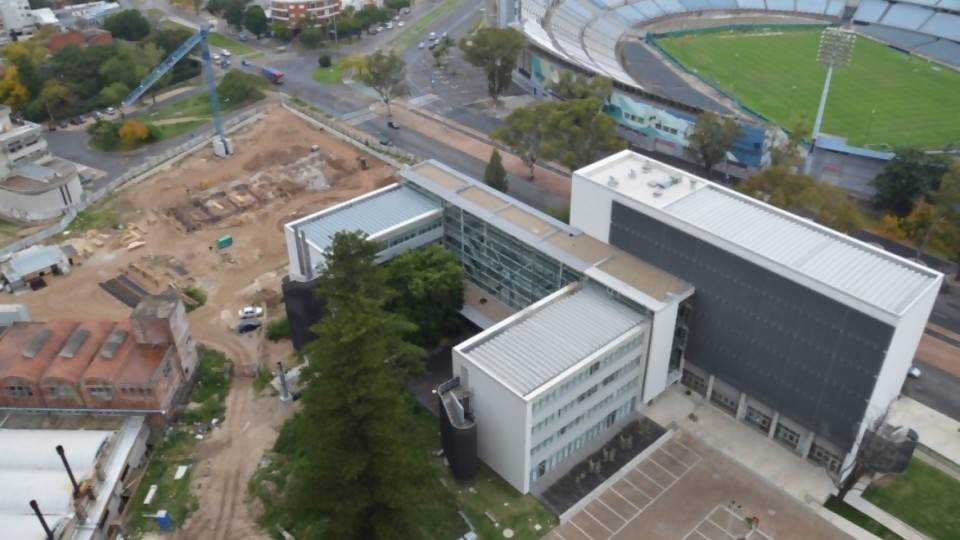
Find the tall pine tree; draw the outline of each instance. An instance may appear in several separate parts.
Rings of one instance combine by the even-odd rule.
[[[312,449],[292,476],[288,494],[292,518],[316,524],[306,528],[310,537],[350,540],[388,540],[417,537],[411,517],[421,498],[426,462],[413,452],[408,436],[411,417],[404,381],[423,352],[405,341],[405,336],[414,329],[412,324],[385,310],[389,294],[386,270],[375,263],[379,246],[358,233],[338,233],[325,253],[326,268],[319,281],[318,293],[324,298],[329,315],[313,328],[317,340],[304,349],[310,364],[308,382],[302,398],[306,429],[305,441]]]

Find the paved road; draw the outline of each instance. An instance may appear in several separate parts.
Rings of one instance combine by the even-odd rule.
[[[922,375],[916,379],[908,378],[903,389],[903,394],[956,420],[960,421],[960,378],[921,361],[916,361],[915,365],[921,369]]]

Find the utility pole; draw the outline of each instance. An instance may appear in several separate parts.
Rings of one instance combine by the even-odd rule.
[[[812,133],[812,145],[804,166],[804,174],[810,175],[813,157],[820,131],[833,72],[836,67],[840,69],[848,67],[856,37],[854,32],[837,27],[830,27],[823,31],[816,61],[827,68],[827,73]]]

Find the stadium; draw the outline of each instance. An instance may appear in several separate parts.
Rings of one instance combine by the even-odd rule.
[[[779,131],[773,125],[789,127],[805,116],[809,125],[815,115],[826,71],[816,63],[820,32],[827,26],[847,26],[859,34],[850,67],[835,74],[823,126],[810,171],[817,177],[838,184],[855,194],[870,195],[870,182],[898,145],[913,145],[936,150],[960,142],[960,124],[953,122],[960,100],[960,0],[910,0],[906,2],[826,0],[499,0],[495,16],[500,26],[511,25],[526,35],[529,44],[519,63],[515,80],[535,95],[549,95],[549,86],[563,69],[606,76],[615,83],[606,111],[616,119],[620,133],[636,149],[686,159],[686,135],[693,129],[697,115],[706,110],[739,118],[744,132],[718,170],[730,176],[745,177],[768,164],[770,147]]]

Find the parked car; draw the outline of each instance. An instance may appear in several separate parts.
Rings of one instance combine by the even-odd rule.
[[[380,135],[379,139],[379,143],[382,145],[386,146],[390,146],[393,144],[392,140],[389,136],[385,135]]]
[[[911,378],[916,379],[920,377],[922,373],[922,372],[917,366],[913,365],[909,370],[907,375]]]
[[[432,41],[437,39],[437,36],[436,32],[430,32],[428,36],[429,40]]]
[[[80,116],[75,117],[70,120],[70,123],[76,125],[82,125],[86,122],[86,118],[82,115],[78,115]]]
[[[64,129],[68,127],[69,125],[67,121],[65,120],[60,120],[58,123],[58,127],[62,129]]]
[[[55,122],[51,122],[47,124],[47,127],[48,131],[57,131],[57,125]]]
[[[258,320],[247,320],[238,324],[237,331],[239,334],[243,334],[251,332],[256,330],[262,327],[262,322]]]
[[[11,122],[15,125],[21,126],[25,125],[25,121],[24,120],[21,116],[17,115],[13,116],[11,116]]]
[[[405,24],[404,21],[399,21],[398,23],[397,21],[397,26],[403,28]]]
[[[105,114],[108,115],[113,115],[117,112],[115,108],[111,107],[107,107],[105,111]]]
[[[388,121],[387,124],[387,126],[393,129],[400,129],[400,124],[394,121]]]
[[[222,49],[222,56],[226,58],[232,57],[231,56],[231,52],[225,49]]]
[[[241,59],[241,64],[244,66],[250,66],[251,64],[252,63],[248,60],[244,58],[245,59]]]
[[[211,58],[215,61],[219,61],[221,57],[219,54],[215,53],[214,52],[211,56]]]
[[[421,41],[420,43],[419,41],[418,47],[419,49],[423,49],[425,47],[425,43]]]
[[[253,318],[262,316],[263,312],[263,308],[256,306],[247,306],[239,309],[239,318],[244,319]]]

